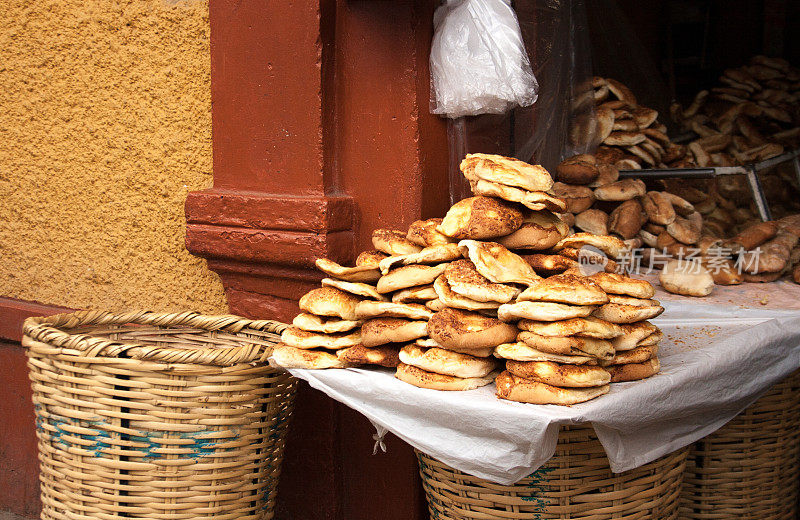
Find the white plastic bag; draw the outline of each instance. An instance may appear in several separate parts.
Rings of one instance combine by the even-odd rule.
[[[435,12],[434,19],[435,32],[430,55],[431,79],[431,112],[451,118],[488,113],[502,113],[516,106],[529,106],[536,101],[538,87],[523,42],[517,17],[513,9],[503,0],[448,0]]]

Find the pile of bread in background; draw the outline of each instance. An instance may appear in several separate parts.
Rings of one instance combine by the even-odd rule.
[[[327,275],[320,286],[299,299],[301,312],[284,332],[269,361],[283,368],[338,368],[369,365],[396,367],[396,378],[419,387],[440,390],[470,390],[495,382],[499,398],[537,404],[577,404],[607,393],[610,383],[641,379],[659,372],[657,350],[662,334],[649,320],[663,312],[651,284],[615,272],[628,247],[621,239],[603,234],[571,233],[568,225],[557,216],[567,210],[565,201],[553,194],[553,179],[543,167],[496,155],[471,154],[460,165],[475,195],[453,205],[444,217],[413,222],[407,231],[377,229],[371,237],[375,250],[361,253],[352,268],[319,258],[316,266]]]
[[[797,179],[789,163],[760,176],[773,212],[783,218],[769,224],[759,220],[750,189],[744,176],[726,176],[708,180],[668,179],[646,183],[634,178],[618,179],[620,170],[742,164],[771,157],[800,142],[799,72],[782,61],[756,56],[750,66],[724,72],[723,81],[728,86],[703,92],[687,110],[673,110],[699,137],[686,145],[671,142],[655,110],[639,105],[634,94],[623,84],[611,78],[593,78],[596,119],[595,154],[584,154],[568,158],[557,167],[557,179],[553,192],[568,203],[562,218],[584,232],[615,235],[625,240],[635,253],[623,266],[628,270],[660,270],[660,282],[667,291],[690,296],[708,296],[715,285],[731,285],[746,282],[769,282],[791,272],[793,280],[800,284],[800,249],[797,244],[800,197],[796,196]],[[746,79],[748,88],[735,93],[729,87]]]

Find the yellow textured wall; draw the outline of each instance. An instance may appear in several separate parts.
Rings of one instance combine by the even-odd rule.
[[[208,2],[184,0],[4,0],[0,9],[0,295],[79,308],[117,309],[146,308],[155,310],[188,309],[218,313],[227,310],[219,278],[185,250],[183,205],[187,192],[211,186],[211,118]]]

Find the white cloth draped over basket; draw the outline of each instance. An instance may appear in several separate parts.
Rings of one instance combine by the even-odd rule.
[[[592,423],[607,454],[613,471],[619,472],[638,467],[695,441],[715,431],[760,397],[764,392],[800,366],[800,311],[780,307],[800,307],[800,287],[783,282],[769,285],[750,284],[734,288],[717,287],[713,303],[658,294],[667,311],[654,321],[666,334],[660,345],[661,374],[645,380],[612,385],[610,393],[594,400],[570,407],[516,403],[495,398],[493,385],[466,392],[446,392],[417,388],[395,379],[391,369],[290,370],[292,374],[366,416],[372,423],[397,435],[416,448],[457,469],[500,484],[510,484],[530,474],[553,455],[560,425]],[[759,302],[752,307],[724,303],[726,294]],[[772,305],[765,306],[761,293],[774,295]]]

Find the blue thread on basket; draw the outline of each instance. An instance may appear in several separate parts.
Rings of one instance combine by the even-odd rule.
[[[530,495],[525,496],[519,495],[522,500],[532,503],[536,510],[532,512],[534,516],[532,520],[538,520],[542,518],[541,513],[545,513],[550,502],[541,497],[546,491],[543,481],[548,477],[548,474],[555,470],[555,467],[541,467],[528,476],[529,481],[526,485],[530,491]]]
[[[39,412],[39,406],[36,406],[36,429],[49,435],[52,443],[60,446],[65,449],[74,446],[80,449],[91,452],[94,456],[98,457],[103,454],[103,450],[111,447],[110,443],[105,441],[112,439],[109,433],[103,430],[102,427],[105,423],[102,421],[83,421],[52,415],[48,418],[44,418]],[[70,432],[64,428],[65,425],[72,425],[91,429],[96,433],[92,434]],[[66,441],[63,436],[70,436],[91,442],[91,444],[75,443]],[[53,430],[49,430],[43,426],[46,424],[52,426]]]
[[[90,452],[97,458],[105,455],[104,450],[111,448],[112,434],[104,428],[108,423],[104,421],[85,421],[59,416],[52,414],[48,417],[44,417],[40,412],[41,405],[36,405],[36,429],[48,435],[52,443],[66,449],[72,446]],[[181,446],[192,450],[188,453],[182,455],[191,458],[198,458],[204,456],[211,456],[228,451],[234,448],[219,448],[218,443],[205,436],[218,432],[212,431],[189,432],[179,433],[179,438],[192,440],[191,444]],[[148,432],[143,436],[120,435],[118,438],[144,444],[143,448],[127,448],[140,452],[145,460],[161,458],[163,454],[157,452],[164,444],[157,441],[164,436],[164,432]],[[64,425],[77,426],[93,430],[93,434],[69,432]],[[70,442],[63,437],[68,436],[88,441],[88,444]],[[231,438],[238,439],[238,430]],[[44,427],[48,424],[52,429]]]

